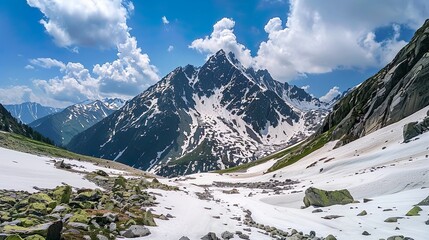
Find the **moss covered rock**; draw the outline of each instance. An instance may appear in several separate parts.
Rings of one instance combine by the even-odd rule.
[[[11,235],[5,238],[7,239],[4,240],[22,240],[22,238],[18,235]]]
[[[48,208],[46,204],[45,203],[35,202],[28,205],[27,212],[30,214],[39,215],[39,216],[48,214]]]
[[[421,215],[418,213],[423,210],[418,206],[414,206],[413,208],[406,213],[406,216],[417,216]]]
[[[12,205],[12,206],[15,205],[16,201],[17,200],[13,198],[8,196],[5,196],[0,198],[0,203],[4,204],[4,203]]]
[[[103,195],[103,193],[98,189],[95,190],[85,191],[78,194],[74,200],[77,201],[97,201],[101,199]]]
[[[88,224],[90,220],[91,219],[89,214],[85,211],[83,210],[81,210],[77,212],[69,219],[69,222],[77,222],[81,223]]]
[[[39,235],[35,234],[37,235],[26,236],[28,237],[24,238],[24,240],[45,240],[45,238],[43,236]]]
[[[115,177],[113,189],[115,191],[122,190],[126,190],[126,186],[127,180],[122,176],[118,176],[116,179]]]
[[[310,206],[310,205],[319,207],[323,207],[340,204],[342,205],[352,203],[354,202],[354,200],[350,193],[347,189],[332,191],[327,191],[319,189],[313,187],[309,187],[305,192],[305,196],[303,200],[306,207]]]
[[[70,197],[72,193],[72,189],[70,185],[69,187],[68,185],[66,186],[60,186],[54,189],[53,194],[54,198],[57,202],[58,204],[65,203],[63,204],[68,204],[70,201]]]

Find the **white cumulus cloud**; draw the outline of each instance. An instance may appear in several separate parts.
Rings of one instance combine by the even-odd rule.
[[[325,95],[319,98],[320,101],[325,102],[329,102],[331,101],[336,97],[341,94],[340,89],[339,91],[339,87],[335,86],[329,90]]]
[[[330,72],[338,68],[353,68],[380,67],[391,61],[399,49],[407,43],[399,40],[400,28],[398,24],[402,24],[413,29],[418,28],[424,21],[429,11],[429,1],[402,1],[398,0],[386,1],[373,1],[369,0],[357,1],[342,1],[328,0],[324,1],[310,0],[296,1],[298,0],[290,0],[290,13],[284,26],[280,18],[273,18],[266,24],[265,29],[268,35],[268,39],[261,43],[255,60],[257,66],[268,69],[277,79],[290,80],[299,75],[310,73],[323,73]],[[393,27],[394,35],[390,38],[377,41],[375,32],[379,27]]]
[[[170,45],[167,49],[168,52],[172,52],[174,50],[174,46]]]
[[[228,52],[233,52],[237,58],[244,66],[248,67],[252,65],[252,59],[250,50],[246,48],[243,44],[238,43],[236,37],[233,30],[236,22],[229,18],[224,18],[219,21],[213,26],[213,31],[210,36],[194,40],[189,47],[197,50],[202,53],[206,53],[209,55],[211,55],[222,49]]]
[[[116,46],[117,43],[125,41],[127,32],[129,31],[126,21],[130,10],[134,9],[134,6],[120,0],[76,0],[72,1],[54,0],[27,0],[27,3],[32,7],[38,8],[45,16],[40,22],[45,28],[47,33],[53,37],[56,44],[62,47],[79,46],[86,46],[109,47]]]
[[[127,0],[76,0],[72,1],[50,0],[26,0],[29,5],[37,8],[45,15],[41,22],[45,28],[47,33],[53,37],[54,41],[58,46],[65,47],[73,51],[82,46],[109,48],[115,47],[118,51],[116,60],[102,64],[97,64],[90,70],[81,64],[70,62],[66,64],[58,60],[50,58],[39,58],[30,60],[31,65],[46,68],[58,67],[62,75],[49,79],[39,79],[32,82],[48,96],[58,101],[65,102],[75,102],[102,97],[115,97],[130,98],[140,93],[159,79],[157,68],[150,64],[150,59],[148,55],[142,52],[135,37],[131,36],[130,29],[127,24],[127,20],[134,9],[133,3]]]
[[[212,35],[194,40],[190,47],[204,53],[212,54],[221,49],[233,52],[245,66],[253,66],[257,68],[268,69],[275,79],[288,81],[307,74],[317,74],[330,72],[336,69],[353,68],[381,67],[393,59],[396,54],[407,42],[400,40],[401,25],[415,30],[422,25],[429,12],[429,2],[422,0],[411,1],[393,0],[386,0],[374,1],[370,0],[354,1],[346,1],[328,0],[324,1],[312,0],[290,0],[289,13],[285,23],[280,18],[276,17],[269,20],[264,28],[268,38],[261,43],[255,56],[251,56],[250,51],[242,44],[238,42],[234,30],[235,22],[228,18],[223,18],[214,25]],[[392,28],[393,36],[388,37],[381,40],[376,35],[378,28]]]

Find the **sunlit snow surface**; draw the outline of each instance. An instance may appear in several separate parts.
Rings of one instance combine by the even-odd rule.
[[[196,178],[177,182],[178,186],[185,187],[189,194],[158,191],[164,195],[158,198],[161,205],[155,209],[157,213],[170,214],[178,218],[167,221],[158,221],[159,227],[150,228],[153,234],[146,239],[177,239],[184,235],[192,239],[199,239],[210,231],[220,234],[226,230],[230,231],[241,230],[248,226],[242,226],[236,221],[231,221],[230,217],[239,216],[244,217],[243,209],[251,210],[253,218],[256,222],[289,231],[293,228],[306,234],[313,230],[322,237],[332,234],[339,239],[363,239],[362,231],[368,231],[371,235],[368,239],[386,238],[395,235],[402,235],[422,240],[428,238],[428,226],[424,224],[428,219],[429,208],[424,206],[420,216],[406,217],[405,214],[416,204],[429,195],[429,160],[426,156],[429,152],[429,133],[422,134],[408,143],[403,143],[403,125],[412,121],[422,120],[429,108],[425,108],[417,113],[399,122],[384,128],[338,149],[332,149],[336,142],[331,142],[321,149],[291,166],[269,174],[261,175],[273,162],[251,168],[245,173],[223,174],[197,174],[190,176]],[[288,179],[301,181],[293,190],[288,190],[279,195],[263,194],[262,190],[239,188],[240,194],[224,194],[220,188],[212,187],[214,198],[220,202],[197,200],[193,192],[203,192],[204,188],[193,185],[210,184],[214,181],[235,182],[258,182],[271,180],[276,173],[276,180],[282,181]],[[300,209],[303,204],[304,190],[311,186],[331,190],[347,188],[360,203],[327,207],[320,213],[311,213],[315,208]],[[251,239],[272,239],[259,233],[259,229],[252,228]],[[405,217],[396,223],[385,223],[384,220],[389,217]],[[345,216],[331,221],[320,218],[328,215],[339,215]],[[356,216],[363,210],[368,212],[368,216]],[[363,198],[370,198],[374,200],[363,204]],[[316,167],[305,168],[316,161]],[[170,180],[162,180],[171,184],[175,182]],[[222,216],[219,220],[211,216]],[[172,206],[172,210],[163,208]],[[248,197],[251,192],[256,195]],[[392,209],[392,211],[382,211],[386,209]],[[334,158],[326,163],[323,161]],[[295,194],[291,191],[301,191]],[[397,226],[401,230],[394,230]],[[211,210],[203,208],[208,206]],[[238,203],[238,207],[232,206]]]
[[[176,217],[169,220],[156,220],[158,227],[149,227],[152,234],[142,239],[178,239],[184,235],[192,239],[199,239],[209,232],[215,232],[218,236],[225,231],[234,232],[238,230],[250,235],[250,239],[272,239],[268,236],[261,234],[259,229],[252,228],[250,233],[242,230],[249,227],[231,218],[238,217],[244,220],[244,209],[251,210],[253,219],[258,223],[275,227],[288,232],[293,228],[306,234],[313,230],[320,238],[332,234],[339,239],[378,239],[396,235],[403,235],[419,240],[428,239],[428,226],[424,224],[428,219],[429,207],[423,206],[419,216],[409,217],[404,216],[413,206],[429,195],[429,155],[429,132],[421,135],[407,143],[403,143],[402,129],[405,123],[424,119],[428,107],[405,119],[337,149],[333,149],[334,141],[296,163],[290,166],[269,174],[263,174],[275,161],[269,162],[250,169],[246,172],[220,175],[212,173],[197,174],[177,179],[159,179],[165,183],[179,186],[182,191],[148,190],[163,195],[155,197],[160,204],[153,208],[156,214],[170,214]],[[33,186],[50,188],[66,183],[76,187],[97,187],[92,183],[83,179],[82,175],[57,169],[53,165],[51,158],[34,156],[0,148],[0,188],[34,191]],[[261,189],[238,188],[240,194],[226,194],[221,191],[229,188],[207,187],[217,201],[198,200],[194,192],[204,192],[204,185],[210,185],[213,181],[234,182],[266,182],[272,179],[282,181],[289,179],[300,181],[292,190],[284,190],[281,194],[263,193]],[[360,203],[325,207],[321,213],[312,213],[313,207],[301,209],[304,192],[309,186],[330,190],[347,188]],[[78,165],[78,171],[93,171],[99,167],[74,160],[70,163]],[[384,223],[387,217],[405,217],[396,223]],[[329,215],[342,215],[339,219],[327,220],[320,218]],[[368,212],[368,216],[355,216],[363,210]],[[363,204],[363,198],[370,198],[374,200]],[[368,237],[362,235],[363,230],[371,233]],[[307,167],[316,162],[314,167]],[[237,234],[234,239],[239,239]]]

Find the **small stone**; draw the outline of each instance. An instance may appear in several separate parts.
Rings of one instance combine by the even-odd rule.
[[[390,217],[386,219],[385,218],[384,222],[391,223],[397,222],[398,219],[402,219],[404,217]]]
[[[190,240],[188,237],[184,236],[183,236],[178,240]]]
[[[357,215],[358,216],[363,216],[367,215],[367,212],[364,210]]]
[[[372,201],[374,200],[372,199],[364,198],[363,201],[365,203]]]
[[[319,208],[320,209],[316,209],[311,212],[313,213],[318,213],[323,212],[323,210]]]
[[[372,235],[366,231],[365,230],[362,234],[362,235],[367,236]]]
[[[109,240],[106,236],[98,234],[97,233],[96,238],[98,240]]]
[[[110,223],[109,227],[109,231],[111,232],[116,231],[117,227],[118,226],[114,223]]]
[[[89,229],[89,225],[83,223],[75,222],[69,222],[67,225],[70,227],[81,230],[86,231],[90,230]]]

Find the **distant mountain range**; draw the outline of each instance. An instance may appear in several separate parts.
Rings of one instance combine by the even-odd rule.
[[[55,144],[62,146],[68,144],[72,137],[97,123],[104,118],[108,116],[121,107],[122,107],[125,101],[120,99],[114,98],[116,99],[107,99],[92,101],[88,101],[70,106],[59,112],[41,118],[29,124],[34,129],[55,142]]]
[[[51,140],[43,136],[39,133],[35,131],[30,127],[20,122],[11,115],[4,106],[0,104],[0,131],[14,133],[39,141],[47,143],[52,144]]]
[[[9,105],[4,105],[4,106],[12,115],[14,117],[20,121],[25,124],[28,124],[36,120],[51,114],[56,113],[61,111],[63,109],[50,107],[42,106],[41,104],[32,102],[25,102],[25,103]]]
[[[307,93],[301,88],[274,80],[266,70],[245,69],[232,53],[227,53],[221,50],[210,58],[202,67],[187,66],[177,68],[152,87],[128,102],[122,108],[72,139],[67,147],[76,152],[119,161],[138,168],[152,171],[165,176],[179,175],[225,168],[254,160],[287,145],[295,143],[314,133],[328,112],[329,104],[321,102]]]

